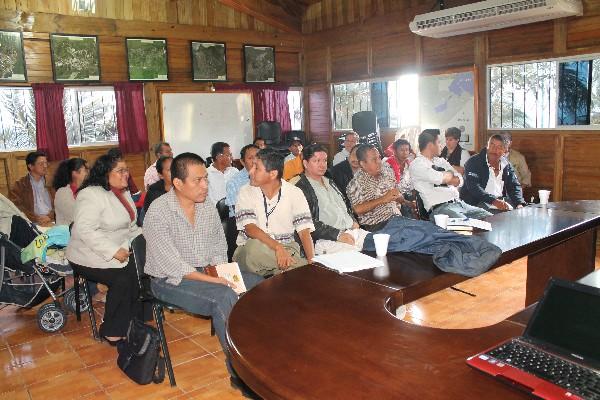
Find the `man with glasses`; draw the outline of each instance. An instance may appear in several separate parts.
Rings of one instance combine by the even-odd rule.
[[[48,162],[45,152],[30,152],[26,157],[26,163],[28,171],[27,175],[17,181],[9,192],[9,199],[33,222],[42,226],[49,226],[53,224],[54,220],[54,213],[53,204],[54,190],[46,185],[45,177],[48,170]]]
[[[207,170],[208,174],[208,180],[209,184],[208,191],[208,196],[212,203],[216,205],[220,200],[226,197],[226,187],[227,183],[238,171],[236,168],[231,166],[233,158],[229,144],[222,142],[215,142],[211,148],[211,155],[213,162]]]

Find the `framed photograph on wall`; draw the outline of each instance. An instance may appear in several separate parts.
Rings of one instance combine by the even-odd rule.
[[[265,46],[243,45],[244,59],[244,81],[250,83],[256,83],[260,82],[265,83],[271,83],[275,82],[275,48],[270,46]]]
[[[227,81],[226,51],[226,44],[218,42],[205,42],[191,41],[191,53],[193,76],[193,81]]]
[[[27,80],[25,59],[24,57],[23,38],[21,32],[4,31],[0,31],[0,81],[5,82],[26,82]]]
[[[54,81],[59,82],[69,82],[100,81],[100,68],[98,42],[97,36],[89,35],[75,35],[51,34],[50,39],[51,55]]]
[[[167,43],[166,39],[134,38],[126,38],[126,45],[129,81],[168,81],[168,68]]]

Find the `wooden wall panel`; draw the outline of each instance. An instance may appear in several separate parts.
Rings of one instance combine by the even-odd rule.
[[[600,18],[599,14],[594,16],[571,19],[567,20],[567,41],[566,45],[568,49],[586,48],[587,47],[600,46]]]
[[[423,56],[422,65],[424,70],[434,70],[442,68],[473,65],[475,60],[474,47],[474,35],[463,35],[457,37],[438,39],[434,39],[426,37],[422,39],[422,52]]]
[[[280,52],[276,54],[276,77],[277,81],[284,82],[291,84],[301,84],[300,73],[300,58],[298,53]]]
[[[598,154],[600,154],[600,139],[597,133],[585,132],[577,134],[571,134],[565,137],[564,169],[563,188],[563,200],[591,199],[600,199],[600,168],[598,168]]]
[[[395,76],[407,71],[416,69],[416,47],[413,34],[407,33],[403,34],[395,34],[382,37],[374,38],[372,42],[372,55],[373,75],[378,76]]]
[[[316,49],[307,48],[304,53],[305,65],[305,78],[306,82],[323,82],[328,80],[327,72],[328,58],[328,47],[323,47]]]
[[[554,26],[552,21],[533,24],[528,24],[506,29],[495,30],[487,32],[489,51],[489,59],[499,59],[508,60],[516,58],[518,56],[548,55],[552,53],[553,49],[553,32]]]
[[[368,50],[366,41],[352,41],[346,44],[336,46],[331,48],[331,79],[335,81],[349,80],[369,76],[368,65]]]
[[[328,85],[316,85],[314,86],[309,86],[305,88],[305,94],[308,99],[308,105],[307,109],[308,117],[308,129],[309,137],[311,141],[327,145],[329,146],[331,142],[331,117],[330,90]]]

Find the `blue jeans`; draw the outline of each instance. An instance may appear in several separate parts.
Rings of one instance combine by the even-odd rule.
[[[227,357],[227,368],[232,376],[236,376],[229,362],[229,353],[226,340],[226,326],[227,320],[232,309],[238,298],[237,294],[230,288],[224,285],[195,280],[183,279],[179,285],[173,285],[166,282],[166,279],[152,278],[151,285],[153,294],[159,299],[177,306],[191,313],[207,316],[211,317],[215,332]],[[242,277],[248,291],[263,280],[260,276],[252,273],[242,272]]]
[[[434,206],[430,214],[430,220],[434,222],[434,215],[444,214],[449,216],[451,218],[464,218],[483,219],[492,215],[491,213],[483,209],[478,207],[472,206],[461,200],[451,203],[447,203],[436,207]]]

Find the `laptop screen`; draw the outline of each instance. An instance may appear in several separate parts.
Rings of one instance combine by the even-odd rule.
[[[595,363],[600,362],[600,289],[575,283],[554,279],[549,285],[544,296],[529,323],[524,336],[546,344],[559,347],[578,359]]]

